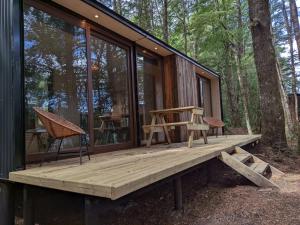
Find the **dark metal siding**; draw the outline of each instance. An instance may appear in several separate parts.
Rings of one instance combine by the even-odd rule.
[[[0,22],[0,32],[1,36],[0,41],[0,178],[7,178],[9,172],[18,168],[24,166],[24,137],[23,126],[24,122],[23,117],[23,78],[22,56],[23,52],[21,35],[22,37],[22,0],[6,0],[4,1],[0,1],[0,13],[1,17]]]

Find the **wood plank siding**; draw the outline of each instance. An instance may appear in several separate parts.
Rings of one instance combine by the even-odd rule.
[[[173,108],[178,107],[178,99],[177,95],[178,95],[176,75],[177,72],[176,67],[176,57],[175,55],[165,56],[163,61],[164,65],[164,108]],[[180,141],[179,134],[180,128],[176,126],[176,129],[171,131],[170,135],[172,142],[178,142]],[[178,115],[170,114],[168,115],[167,116],[167,121],[169,122],[173,122],[179,119],[175,117]]]
[[[197,76],[201,76],[205,77],[210,80],[211,88],[212,112],[212,116],[221,119],[220,97],[219,88],[219,81],[217,77],[212,76],[185,59],[179,56],[173,55],[164,57],[164,104],[165,108],[171,108],[189,106],[193,105],[195,106],[199,106],[199,93],[197,82]],[[179,128],[178,126],[177,130],[173,131],[171,137],[173,141],[186,141],[187,133],[186,135],[187,130],[183,127]],[[180,118],[176,118],[173,114],[168,117],[169,122],[181,121],[185,121],[190,116],[187,113],[180,115]],[[199,138],[200,132],[195,132],[195,138]]]
[[[199,101],[198,100],[197,86],[197,82],[194,65],[186,60],[180,57],[176,56],[177,79],[178,95],[178,107],[189,106],[198,106]],[[187,133],[187,131],[185,127],[181,127],[180,130],[180,140],[182,141],[186,141]],[[190,117],[189,113],[184,113],[180,115],[180,121],[187,121]],[[197,130],[195,133],[195,138],[199,138],[199,133]]]

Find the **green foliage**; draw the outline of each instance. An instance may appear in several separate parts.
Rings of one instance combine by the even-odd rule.
[[[249,28],[248,4],[246,0],[168,0],[168,16],[169,44],[197,60],[201,63],[215,70],[220,74],[222,82],[222,99],[226,125],[232,126],[245,126],[245,121],[241,97],[241,93],[237,76],[237,66],[235,58],[237,49],[240,43],[243,45],[241,63],[242,71],[242,78],[245,84],[247,99],[247,103],[252,127],[259,132],[260,126],[260,115],[258,83],[254,61],[251,34]],[[123,8],[123,15],[158,37],[163,38],[163,0],[121,0]],[[282,71],[286,89],[290,90],[290,59],[286,56],[287,48],[287,38],[282,11],[282,0],[270,0],[271,8],[272,24],[274,35],[274,41]],[[241,18],[242,26],[238,27],[238,6],[239,2],[241,7]],[[237,122],[237,116],[243,119]],[[150,11],[153,16],[148,16]]]

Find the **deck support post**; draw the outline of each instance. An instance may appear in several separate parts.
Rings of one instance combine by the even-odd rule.
[[[181,210],[183,207],[183,202],[182,187],[182,183],[181,176],[179,176],[175,178],[173,182],[174,188],[174,194],[175,206],[175,210]]]
[[[34,202],[32,198],[32,193],[31,195],[30,187],[26,185],[24,185],[23,190],[23,213],[24,225],[34,225]]]
[[[93,206],[93,202],[92,198],[88,196],[84,196],[84,225],[93,225],[97,224],[97,218],[95,218],[94,210],[95,210]]]
[[[13,185],[8,183],[9,182],[1,182],[1,179],[0,181],[0,215],[1,213],[0,220],[0,224],[5,224],[10,225],[14,224],[14,192],[13,194],[14,189]]]
[[[107,199],[99,198],[91,196],[84,196],[84,225],[96,225],[107,224],[106,220],[105,222],[106,216],[105,218],[106,214],[109,210],[114,210],[115,208],[118,204],[118,202]]]

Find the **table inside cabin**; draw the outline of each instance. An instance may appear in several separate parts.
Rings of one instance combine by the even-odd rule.
[[[46,129],[40,128],[33,128],[35,129],[30,129],[26,130],[26,134],[31,134],[31,137],[30,138],[27,146],[26,149],[29,150],[35,138],[36,138],[37,142],[37,144],[39,151],[43,148],[42,137],[43,134],[47,134],[47,133]]]
[[[198,107],[194,106],[189,106],[185,107],[171,108],[167,109],[153,110],[149,111],[151,118],[151,124],[143,126],[144,130],[149,130],[149,137],[147,141],[147,146],[150,147],[154,132],[163,132],[169,144],[171,143],[171,139],[169,133],[169,127],[176,126],[186,126],[189,133],[188,142],[188,147],[192,147],[193,138],[194,134],[194,131],[201,131],[203,135],[205,144],[207,143],[207,137],[206,132],[209,128],[209,126],[203,122],[203,108]],[[174,122],[166,123],[165,116],[169,114],[177,114],[184,113],[187,112],[191,114],[190,120],[182,121],[178,122]]]
[[[118,143],[117,138],[115,134],[124,130],[128,129],[128,120],[129,116],[128,114],[124,115],[120,114],[115,115],[109,114],[104,115],[98,116],[101,122],[100,127],[98,127],[92,128],[96,131],[99,131],[100,133],[105,134],[104,143],[105,144],[107,144],[109,142],[109,138],[113,139],[112,140],[112,143]],[[97,143],[95,144],[99,144],[101,143]]]

